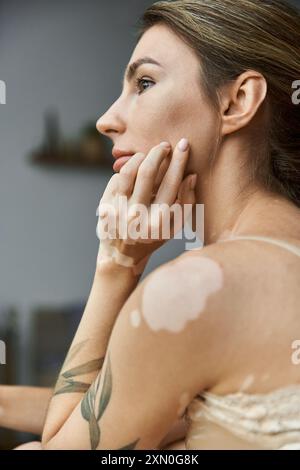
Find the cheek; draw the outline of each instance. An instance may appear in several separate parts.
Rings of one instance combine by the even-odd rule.
[[[150,90],[138,98],[128,118],[128,124],[134,141],[139,142],[140,148],[148,148],[151,144],[156,145],[159,140],[168,140],[174,148],[179,140],[183,137],[187,137],[190,141],[192,145],[192,149],[197,149],[197,163],[201,159],[207,159],[212,147],[212,141],[214,143],[217,129],[216,122],[216,116],[211,105],[205,101],[203,97],[198,90],[189,89],[185,86],[174,90],[174,85]]]
[[[195,157],[198,165],[199,161],[205,161],[213,150],[213,142],[216,142],[217,124],[216,114],[211,105],[207,104],[199,94],[188,92],[190,93],[183,93],[181,97],[173,97],[173,100],[164,104],[164,109],[159,111],[159,120],[161,124],[161,128],[166,132],[166,135],[174,147],[179,139],[186,136],[190,141],[192,150],[191,155],[191,160],[193,160],[193,150],[196,151]],[[163,108],[161,103],[160,108]]]
[[[182,88],[177,86],[172,82],[157,84],[136,99],[135,103],[131,110],[128,122],[132,125],[132,130],[138,129],[139,135],[147,142],[154,138],[155,142],[160,137],[168,140],[172,143],[176,143],[176,139],[182,137],[182,131],[186,132],[190,127],[186,120],[190,117],[191,99]],[[192,105],[195,107],[195,100]]]
[[[162,93],[155,90],[154,86],[152,91],[152,89],[135,98],[135,102],[130,107],[130,111],[127,117],[127,121],[128,129],[133,138],[142,145],[146,147],[150,144],[156,145],[159,139],[165,140],[169,135],[168,130],[171,128],[169,120],[172,119],[172,105],[166,97],[162,95]]]

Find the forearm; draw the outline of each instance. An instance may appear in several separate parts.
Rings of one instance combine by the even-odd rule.
[[[42,432],[47,410],[53,391],[52,389],[48,388],[17,386],[4,386],[0,386],[0,427],[7,428],[23,432],[27,432],[40,435]]]
[[[140,276],[134,275],[131,269],[111,263],[110,267],[106,266],[102,269],[96,269],[92,287],[84,312],[83,316],[61,371],[49,409],[44,430],[43,437],[49,439],[57,432],[67,419],[101,370],[107,347],[114,324],[125,302],[137,285]]]

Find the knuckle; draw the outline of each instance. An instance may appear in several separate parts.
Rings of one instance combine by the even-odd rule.
[[[113,184],[117,184],[119,179],[119,175],[116,173],[114,174],[113,174],[110,180],[111,183]]]
[[[124,165],[121,169],[119,174],[123,177],[128,178],[129,178],[133,177],[134,173],[133,169],[128,167],[126,169],[126,165]]]
[[[142,152],[139,152],[135,154],[135,157],[140,158],[147,156],[146,155],[146,154]]]
[[[151,165],[148,163],[146,164],[141,164],[141,165],[139,169],[139,173],[140,173],[142,177],[151,177],[153,176],[155,172],[155,168]]]

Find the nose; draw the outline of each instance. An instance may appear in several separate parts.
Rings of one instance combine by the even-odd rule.
[[[125,130],[125,122],[120,113],[117,106],[118,100],[97,120],[96,127],[99,132],[100,133],[112,139],[115,134],[122,134]]]

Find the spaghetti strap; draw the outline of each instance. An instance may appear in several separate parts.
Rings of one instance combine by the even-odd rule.
[[[245,236],[242,235],[238,236],[233,236],[227,239],[220,239],[217,243],[221,242],[225,242],[227,241],[243,239],[250,240],[255,240],[268,242],[281,247],[300,257],[300,246],[297,246],[286,241],[270,237],[262,236]]]

